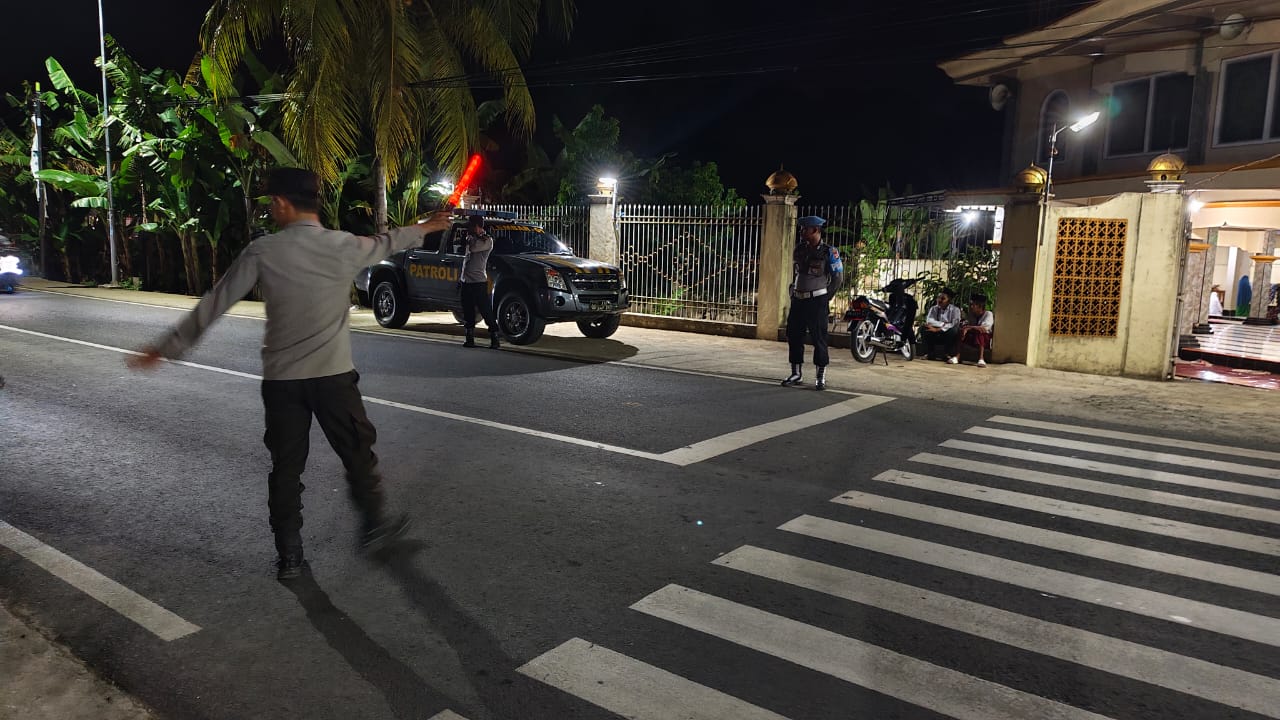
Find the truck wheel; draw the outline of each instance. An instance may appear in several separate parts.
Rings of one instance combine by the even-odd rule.
[[[393,281],[383,281],[377,285],[374,291],[372,303],[375,317],[379,324],[384,327],[393,329],[403,327],[407,321],[410,315],[407,300]]]
[[[515,345],[527,345],[535,342],[542,336],[546,323],[544,319],[534,314],[532,303],[521,292],[513,290],[505,294],[499,302],[496,313],[498,328]]]
[[[586,337],[599,339],[608,338],[616,332],[620,324],[621,315],[609,315],[598,318],[588,319],[576,321],[580,330]]]

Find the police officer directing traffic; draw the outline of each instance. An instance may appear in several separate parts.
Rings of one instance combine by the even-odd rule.
[[[838,250],[822,241],[822,229],[826,221],[819,216],[805,216],[798,219],[801,239],[793,254],[794,279],[791,288],[791,303],[786,326],[791,374],[780,383],[784,386],[802,385],[806,332],[810,337],[814,347],[813,359],[816,369],[815,390],[825,390],[825,369],[829,362],[827,342],[830,297],[842,286],[843,267]]]
[[[490,299],[487,270],[487,262],[494,245],[493,238],[485,232],[483,215],[473,215],[468,218],[466,237],[466,252],[460,279],[460,299],[464,316],[465,334],[464,347],[475,347],[474,333],[477,310],[486,324],[490,340],[489,348],[500,349],[500,342]]]
[[[271,197],[270,212],[280,231],[252,241],[208,294],[168,332],[127,360],[133,369],[150,369],[186,353],[221,315],[257,285],[266,301],[266,323],[261,352],[263,368],[261,392],[265,413],[265,438],[273,466],[268,479],[269,516],[278,555],[278,579],[296,579],[303,571],[301,478],[308,456],[311,424],[314,416],[346,470],[350,496],[363,518],[359,544],[368,551],[381,547],[404,532],[409,517],[387,513],[374,443],[377,435],[366,414],[353,364],[348,317],[351,280],[359,270],[402,250],[420,246],[424,234],[450,227],[448,211],[435,212],[427,221],[365,238],[323,227],[319,221],[320,183],[314,172],[289,168],[271,171],[265,193]]]

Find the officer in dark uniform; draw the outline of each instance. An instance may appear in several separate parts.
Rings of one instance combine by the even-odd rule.
[[[793,254],[794,279],[791,288],[791,302],[786,329],[789,346],[790,375],[781,382],[782,386],[793,386],[802,384],[806,332],[811,337],[814,348],[814,363],[817,368],[815,390],[825,390],[825,369],[829,362],[827,342],[830,299],[841,286],[843,278],[843,267],[838,250],[822,241],[822,229],[826,220],[817,216],[805,216],[798,219],[801,239]]]

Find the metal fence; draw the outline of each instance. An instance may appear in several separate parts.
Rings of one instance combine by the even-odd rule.
[[[762,227],[762,207],[619,205],[617,218],[620,261],[630,287],[632,312],[690,319],[752,325],[756,323],[758,272]]]
[[[587,258],[589,249],[589,205],[535,205],[483,204],[478,209],[515,213],[521,219],[537,222],[550,232],[555,234],[572,249],[575,255]]]

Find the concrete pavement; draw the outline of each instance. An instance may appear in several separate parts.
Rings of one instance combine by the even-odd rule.
[[[996,365],[986,368],[890,358],[888,365],[854,363],[847,350],[835,350],[827,381],[833,389],[970,404],[997,412],[1035,413],[1211,440],[1253,437],[1272,425],[1275,397],[1264,390],[1183,380],[1158,382],[1041,370],[1018,365]],[[0,686],[0,718],[152,718],[148,710],[87,670],[85,666],[36,628],[0,608],[0,675],[9,681]],[[624,326],[608,341],[582,338],[573,324],[549,325],[544,339],[530,347],[505,346],[511,351],[550,355],[585,362],[617,362],[677,371],[738,377],[773,384],[786,374],[786,347],[779,343],[647,329]],[[114,301],[185,309],[195,305],[195,298],[106,288],[86,288],[30,278],[24,291],[57,292]],[[409,337],[440,339],[461,336],[461,329],[446,312],[415,314],[406,328],[392,332]],[[367,309],[352,312],[352,328],[362,332],[382,332]],[[263,304],[243,301],[233,309],[233,315],[263,317]],[[811,384],[807,388],[778,388],[778,392],[813,392]],[[811,383],[812,365],[805,367]]]

